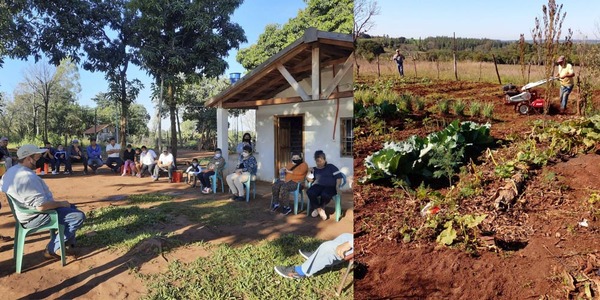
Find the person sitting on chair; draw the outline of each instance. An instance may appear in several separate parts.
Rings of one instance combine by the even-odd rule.
[[[201,173],[202,169],[198,162],[198,159],[194,158],[192,161],[192,164],[187,168],[185,172],[188,176],[188,180],[193,177],[193,183],[192,187],[195,187],[197,182],[198,175]]]
[[[294,266],[278,266],[274,267],[276,273],[286,278],[299,279],[311,276],[327,267],[344,261],[344,258],[350,256],[354,252],[353,243],[353,234],[349,233],[343,233],[334,239],[323,243],[313,252],[310,252],[299,250],[300,255],[304,257],[306,260],[302,265]]]
[[[0,161],[4,161],[6,169],[9,169],[15,162],[11,156],[10,152],[7,147],[9,141],[7,137],[2,137],[0,140]]]
[[[43,152],[42,159],[44,164],[49,164],[53,175],[56,173],[55,168],[55,160],[54,155],[56,151],[56,149],[52,147],[52,145],[49,141],[45,141],[44,143],[47,150],[44,154]],[[45,169],[43,163],[42,165],[40,174],[43,175],[45,174]]]
[[[238,166],[238,167],[233,173],[229,174],[226,178],[227,183],[233,194],[232,196],[232,200],[239,201],[245,201],[245,194],[244,183],[248,181],[251,176],[255,176],[257,172],[257,162],[255,157],[251,154],[253,149],[247,145],[243,147],[242,155],[243,159],[242,162]]]
[[[198,177],[200,181],[203,188],[202,191],[203,194],[208,194],[213,192],[211,186],[210,181],[210,177],[214,175],[215,173],[223,175],[223,169],[225,165],[225,161],[222,156],[222,152],[220,148],[216,148],[214,156],[210,160],[207,166]]]
[[[148,171],[149,174],[153,176],[156,164],[156,160],[157,156],[155,152],[151,149],[147,149],[146,146],[142,146],[141,149],[140,160],[142,165],[141,168],[140,173],[137,174],[139,178],[143,177],[145,171]]]
[[[169,152],[167,148],[164,148],[161,155],[159,157],[156,166],[154,170],[153,180],[156,181],[158,180],[160,172],[163,171],[168,173],[169,182],[172,182],[172,176],[173,172],[175,169],[175,164],[173,155]]]
[[[67,201],[58,201],[53,198],[53,195],[49,188],[43,180],[32,171],[43,166],[42,154],[48,149],[39,149],[36,145],[27,144],[20,147],[17,152],[19,163],[15,166],[11,168],[4,174],[1,184],[1,190],[15,199],[18,205],[28,208],[36,209],[39,213],[32,214],[16,212],[16,217],[23,227],[28,228],[37,228],[46,224],[50,221],[50,216],[43,212],[47,210],[56,210],[59,224],[64,225],[64,234],[65,244],[71,247],[75,247],[75,242],[76,230],[82,226],[85,219],[85,214]],[[56,253],[60,248],[60,240],[57,235],[53,235],[45,250],[44,256],[49,259],[61,259]]]
[[[136,171],[137,177],[141,177],[140,173],[141,173],[142,166],[141,157],[141,148],[135,148],[134,161],[134,166]]]
[[[308,165],[303,161],[300,152],[293,152],[291,158],[292,162],[288,163],[286,167],[281,169],[279,173],[285,174],[284,180],[279,180],[274,183],[272,187],[273,205],[272,210],[275,211],[280,207],[280,201],[283,201],[283,207],[282,214],[287,215],[292,211],[289,198],[289,193],[293,191],[298,187],[298,183],[304,180],[308,171]]]
[[[65,170],[64,174],[70,174],[69,170],[71,167],[69,161],[68,153],[67,152],[62,144],[58,144],[57,149],[54,155],[55,163],[55,172],[52,173],[55,174],[59,174],[60,172],[60,168],[61,164],[65,164]]]
[[[307,178],[312,184],[306,192],[310,202],[310,206],[313,210],[311,214],[312,217],[320,216],[323,220],[327,220],[328,216],[324,208],[332,199],[335,195],[340,193],[339,190],[343,177],[340,170],[335,165],[327,163],[325,154],[322,150],[317,150],[314,155],[316,166],[315,168],[311,168]]]
[[[97,169],[103,165],[104,163],[102,160],[102,150],[100,146],[96,144],[96,138],[93,137],[89,139],[91,145],[87,146],[88,161],[88,165],[96,175]]]
[[[119,173],[120,171],[121,166],[123,165],[123,161],[120,157],[121,145],[116,143],[116,141],[114,137],[109,138],[109,143],[106,147],[107,158],[106,165],[111,169],[113,173]]]
[[[67,152],[69,157],[69,172],[73,174],[72,167],[73,162],[82,162],[84,167],[83,175],[88,173],[88,163],[87,158],[79,145],[79,140],[75,139],[74,139],[71,146],[69,147]]]
[[[131,170],[130,171],[131,176],[135,176],[136,172],[136,167],[134,162],[135,158],[135,150],[133,150],[132,146],[133,145],[129,144],[126,147],[126,149],[123,154],[123,161],[124,159],[123,170],[121,176],[125,176],[127,172],[127,170]]]

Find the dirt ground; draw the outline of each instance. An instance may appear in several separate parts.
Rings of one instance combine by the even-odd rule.
[[[67,256],[67,265],[62,267],[59,261],[49,261],[43,258],[43,250],[48,241],[48,232],[27,236],[22,273],[16,275],[11,242],[3,242],[0,247],[0,293],[4,299],[54,299],[58,298],[75,299],[137,299],[147,294],[146,287],[130,268],[139,268],[142,273],[155,273],[167,270],[168,262],[176,260],[189,262],[200,256],[211,255],[200,248],[185,246],[173,249],[162,256],[156,255],[141,260],[135,251],[124,253],[103,248],[80,248],[76,257]],[[214,228],[191,222],[184,218],[176,218],[174,224],[165,224],[165,232],[172,231],[181,238],[190,242],[203,241],[213,243],[226,243],[234,246],[274,239],[288,233],[325,239],[331,239],[343,232],[353,232],[353,209],[352,195],[348,193],[342,196],[342,208],[346,213],[338,223],[333,217],[324,222],[317,218],[307,217],[305,213],[285,216],[271,212],[268,208],[271,196],[270,183],[258,182],[256,199],[234,205],[249,205],[255,207],[255,214],[241,225]],[[154,183],[149,178],[123,177],[113,174],[105,167],[96,175],[82,175],[82,165],[76,165],[74,175],[44,175],[45,179],[56,199],[69,201],[85,212],[111,205],[122,205],[126,195],[162,192],[176,196],[173,201],[184,201],[201,197],[212,199],[223,199],[230,196],[222,193],[203,195],[198,188],[193,189],[183,183],[169,183],[164,178]],[[14,236],[14,219],[4,196],[1,196],[0,235]],[[208,153],[180,152],[179,158],[208,156]],[[333,214],[333,207],[330,203],[329,210]],[[137,247],[150,246],[143,243]]]
[[[549,184],[539,172],[527,185],[523,199],[526,203],[510,220],[519,220],[514,225],[530,228],[532,232],[525,247],[515,251],[480,251],[478,255],[471,255],[456,249],[440,246],[434,242],[415,242],[405,243],[393,237],[381,234],[403,226],[402,219],[393,224],[389,216],[406,210],[406,206],[393,196],[395,188],[375,185],[355,185],[354,189],[357,260],[360,264],[355,273],[355,299],[576,299],[578,292],[581,299],[586,296],[581,294],[583,282],[600,284],[600,275],[597,264],[600,256],[600,221],[590,216],[585,204],[591,193],[600,191],[600,156],[596,154],[586,154],[556,163],[544,168],[543,172],[556,174],[555,179]],[[559,121],[575,117],[572,110],[574,100],[579,96],[576,92],[571,95],[571,110],[565,115],[554,114],[547,116],[536,114],[525,116],[517,114],[512,106],[503,104],[501,86],[487,83],[443,82],[432,86],[409,85],[395,89],[399,93],[408,92],[422,96],[439,91],[457,98],[471,97],[481,102],[492,102],[496,104],[491,132],[496,139],[504,139],[511,135],[524,135],[531,131],[531,120],[544,119]],[[358,147],[354,165],[356,179],[364,175],[363,161],[365,156],[382,147],[382,140],[365,138],[364,146]],[[400,140],[414,134],[424,136],[431,131],[418,124],[411,128],[408,123],[405,128],[392,133],[394,139]],[[366,220],[384,220],[384,228],[372,228]],[[588,219],[588,228],[577,224],[584,219]],[[555,191],[561,186],[569,187],[564,190]],[[473,121],[486,122],[482,119]]]

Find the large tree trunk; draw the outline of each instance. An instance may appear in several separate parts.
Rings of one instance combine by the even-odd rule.
[[[176,104],[174,98],[173,83],[169,82],[167,89],[167,100],[169,104],[170,121],[171,137],[171,152],[176,159],[177,156],[177,139],[176,116]]]
[[[183,148],[183,140],[181,130],[181,124],[179,116],[179,112],[180,111],[176,110],[176,115],[177,127],[179,142],[180,143],[179,146]]]

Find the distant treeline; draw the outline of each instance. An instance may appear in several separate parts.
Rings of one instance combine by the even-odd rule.
[[[458,60],[464,60],[488,62],[492,62],[494,55],[498,64],[519,64],[521,48],[518,41],[505,41],[488,39],[462,38],[454,38],[445,36],[421,38],[417,39],[412,38],[383,36],[372,36],[364,34],[358,41],[358,48],[365,40],[370,40],[382,45],[386,52],[382,56],[388,56],[392,55],[395,49],[400,49],[403,54],[408,58],[420,60],[437,61],[450,61],[453,57],[453,49],[456,49],[456,56]],[[536,49],[531,41],[525,41],[523,46],[524,60],[526,64],[538,64],[542,59],[538,57]],[[575,64],[579,64],[575,43],[570,49],[566,44],[561,44],[558,53],[566,55],[569,61]],[[588,43],[593,47],[600,47],[600,45],[594,41]]]

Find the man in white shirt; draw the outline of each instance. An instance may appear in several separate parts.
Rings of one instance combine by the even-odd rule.
[[[141,170],[138,174],[138,177],[142,178],[145,171],[148,171],[153,176],[156,164],[157,154],[151,149],[147,149],[147,147],[142,145],[141,149],[140,160],[142,164]]]
[[[167,148],[164,148],[160,156],[159,157],[157,164],[154,170],[154,174],[153,177],[154,181],[158,181],[160,171],[168,172],[169,181],[172,182],[172,174],[175,168],[174,159],[173,155],[169,152]]]
[[[120,154],[121,148],[120,144],[117,144],[115,139],[116,138],[112,137],[109,139],[109,143],[106,147],[106,152],[108,156],[106,163],[106,165],[110,168],[111,168],[114,173],[120,173],[120,169],[123,163],[122,159],[120,158]]]

